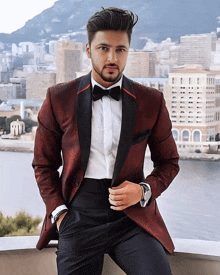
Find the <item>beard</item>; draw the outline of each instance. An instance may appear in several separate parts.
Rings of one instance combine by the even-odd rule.
[[[92,66],[95,71],[102,79],[103,80],[106,82],[116,82],[121,78],[123,70],[124,70],[124,68],[120,71],[117,65],[113,64],[108,64],[108,66],[116,66],[117,68],[118,73],[116,74],[113,72],[106,72],[106,75],[104,72],[105,66],[104,66],[101,71],[96,65],[95,65],[93,61],[92,62]]]

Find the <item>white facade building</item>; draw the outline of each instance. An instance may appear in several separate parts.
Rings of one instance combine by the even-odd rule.
[[[185,142],[214,142],[220,132],[220,72],[208,71],[203,70],[201,66],[190,66],[180,67],[173,73],[169,74],[169,84],[164,86],[164,93],[166,101],[173,127],[173,134],[175,141],[184,143]]]
[[[35,48],[35,44],[32,42],[20,42],[19,45],[19,53],[17,54],[20,54],[34,52]]]
[[[215,33],[209,33],[207,34],[194,34],[183,36],[180,37],[180,51],[178,64],[180,65],[189,64],[198,64],[202,65],[204,69],[208,69],[210,68],[211,60],[211,52],[216,50],[216,45],[217,37]]]
[[[10,123],[10,135],[17,136],[21,135],[25,133],[25,123],[22,121],[16,120],[18,121],[14,121]]]

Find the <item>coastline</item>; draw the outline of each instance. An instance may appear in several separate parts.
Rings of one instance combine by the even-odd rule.
[[[0,151],[15,152],[33,153],[34,149],[34,141],[15,140],[5,139],[0,139]]]
[[[220,154],[215,154],[199,153],[182,152],[179,152],[180,159],[183,160],[192,160],[209,161],[220,161]]]
[[[0,139],[0,151],[15,152],[33,153],[34,151],[34,141],[16,140],[4,139]],[[218,154],[197,153],[196,153],[179,151],[180,159],[183,160],[196,160],[205,161],[220,161],[220,153]],[[150,158],[150,153],[148,149],[147,152],[146,156]]]

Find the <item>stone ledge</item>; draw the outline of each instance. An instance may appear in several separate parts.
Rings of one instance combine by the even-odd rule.
[[[220,242],[200,240],[188,239],[184,239],[174,238],[173,240],[176,248],[174,254],[174,256],[181,253],[188,257],[192,256],[196,258],[203,258],[212,260],[216,260],[220,262]],[[17,237],[4,237],[0,238],[0,254],[4,254],[4,251],[19,250],[29,250],[36,249],[36,244],[40,236],[19,236]],[[51,241],[48,246],[48,248],[57,247],[57,241]]]
[[[45,249],[38,251],[35,246],[39,237],[37,236],[22,237],[4,237],[0,238],[0,257],[1,275],[12,275],[10,274],[22,275],[26,274],[37,275],[42,274],[53,275],[57,275],[56,258],[55,254],[57,242],[53,242]],[[168,256],[168,258],[173,275],[193,275],[197,274],[206,275],[214,275],[219,274],[220,266],[220,242],[215,242],[198,240],[180,239],[174,239],[174,243],[176,247],[174,254]],[[102,275],[108,275],[112,274],[117,275],[126,275],[112,260],[109,256],[105,254]]]

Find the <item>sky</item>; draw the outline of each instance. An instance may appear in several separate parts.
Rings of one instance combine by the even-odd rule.
[[[24,26],[27,21],[35,16],[39,14],[44,10],[52,6],[57,0],[0,0],[0,33],[10,33],[17,30]]]

